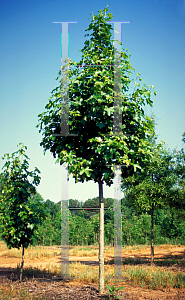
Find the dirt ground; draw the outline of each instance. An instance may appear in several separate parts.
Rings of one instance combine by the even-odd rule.
[[[62,280],[52,279],[52,275],[45,275],[45,278],[41,278],[42,276],[33,279],[33,277],[29,276],[20,283],[18,279],[20,274],[12,273],[11,268],[15,268],[21,262],[21,258],[13,258],[4,256],[0,256],[0,284],[6,285],[6,284],[10,285],[14,283],[14,288],[28,289],[29,293],[29,299],[32,299],[33,296],[40,295],[42,299],[46,294],[49,299],[108,299],[107,294],[108,290],[105,284],[105,294],[101,296],[98,292],[99,288],[98,284],[87,284],[76,281]],[[128,300],[163,299],[175,300],[178,299],[185,299],[185,288],[181,289],[175,289],[151,290],[137,286],[131,286],[127,281],[122,283],[116,284],[116,287],[123,286],[126,288],[118,292],[118,296],[122,299]],[[155,247],[155,260],[175,259],[180,261],[185,259],[185,246],[173,246],[165,247],[161,246]],[[147,268],[151,268],[149,262],[144,260],[150,260],[150,248],[149,246],[139,250],[125,251],[123,249],[122,256],[122,260],[124,265],[124,259],[129,258],[133,260],[139,259],[143,261],[142,266]],[[61,256],[59,255],[54,257],[30,260],[31,259],[25,259],[25,268],[30,266],[35,267],[45,267],[49,264],[61,264]],[[98,265],[98,256],[88,257],[84,257],[70,256],[69,259],[70,263],[77,261],[87,265],[94,266]],[[175,273],[179,271],[185,273],[185,266],[180,266],[176,264],[171,266],[164,265],[162,269],[171,271]],[[105,253],[105,265],[111,262],[112,258],[112,253]],[[17,297],[12,299],[18,299]]]

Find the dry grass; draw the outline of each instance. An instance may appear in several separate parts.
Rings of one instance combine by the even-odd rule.
[[[55,250],[51,249],[49,249],[46,247],[40,247],[36,246],[38,247],[29,247],[26,249],[25,250],[25,259],[27,258],[35,260],[33,259],[36,259],[46,257],[51,257],[57,255],[61,253],[61,250],[56,248]],[[7,248],[6,244],[1,241],[0,244],[0,256],[2,256],[13,257],[18,258],[22,256],[22,249],[13,248],[9,249]]]
[[[94,256],[98,256],[99,254],[99,250],[98,246],[97,249],[92,248],[85,246],[87,247],[83,246],[85,247],[79,246],[75,246],[69,250],[69,255],[72,256],[86,257],[91,256],[89,257]],[[107,253],[113,251],[111,247],[105,246],[104,248],[104,252]]]
[[[52,257],[61,254],[61,250],[60,246],[50,246],[52,247],[44,246],[29,246],[25,251],[25,258],[34,259],[32,260],[37,259],[45,257]],[[94,256],[98,256],[99,254],[99,250],[98,248],[96,249],[85,246],[73,246],[75,247],[70,246],[69,253],[70,256],[77,256],[81,257]],[[21,249],[14,248],[8,249],[5,243],[6,242],[0,241],[0,256],[5,256],[10,257],[21,258],[22,254],[22,249],[20,248]],[[110,252],[113,250],[109,247],[104,246],[106,247],[105,248],[104,252]]]
[[[134,285],[138,285],[143,288],[155,289],[174,288],[180,289],[185,287],[185,275],[184,273],[169,271],[159,267],[154,266],[126,265],[122,265],[122,276],[130,279],[129,284]],[[71,281],[77,278],[80,283],[92,283],[98,284],[99,280],[99,270],[98,266],[91,266],[83,264],[79,262],[69,264],[69,274]],[[30,246],[25,251],[25,258],[33,259],[32,260],[45,257],[50,257],[61,254],[60,246],[44,247],[35,247]],[[24,267],[24,277],[29,276],[37,277],[37,275],[45,276],[50,275],[60,277],[61,275],[61,265],[49,264],[45,267],[40,266],[36,268],[28,267]],[[90,256],[98,256],[99,252],[99,248],[76,246],[70,246],[69,255],[81,257]],[[20,291],[18,298],[9,298],[10,293],[12,295],[14,287],[4,285],[0,285],[0,299],[29,299],[27,291]],[[4,242],[0,241],[0,256],[15,257],[21,257],[21,249],[8,249]],[[105,265],[105,284],[114,285],[114,279],[106,279],[113,276],[113,265]],[[132,246],[123,247],[124,253],[131,253],[146,247],[147,246]],[[166,250],[175,246],[173,245],[161,245],[160,248]],[[113,253],[113,247],[105,247],[105,252]],[[20,272],[20,265],[17,265],[17,271]],[[8,296],[4,298],[1,298],[2,295]],[[39,297],[34,299],[40,299]]]
[[[143,288],[152,289],[169,289],[174,288],[182,289],[185,285],[184,278],[184,274],[175,274],[172,272],[163,271],[161,268],[154,267],[148,268],[137,266],[122,266],[122,276],[127,277],[131,280],[125,280],[130,284],[134,286],[139,286]],[[78,278],[79,285],[85,283],[94,284],[98,284],[99,280],[99,271],[98,266],[88,266],[80,263],[80,262],[76,262],[69,265],[69,275],[72,281]],[[59,277],[61,276],[61,264],[60,266],[53,264],[48,264],[44,269],[41,264],[39,268],[26,267],[24,270],[24,278],[31,275],[36,278],[40,274],[43,278],[47,278],[47,275]],[[30,299],[28,291],[24,289],[14,290],[14,283],[9,286],[4,284],[0,286],[0,299]],[[112,285],[116,282],[113,278],[111,279],[106,279],[108,277],[112,277],[113,273],[113,266],[109,265],[105,265],[105,284]],[[124,280],[121,280],[123,287],[124,285]],[[34,299],[44,299],[46,298],[41,298],[31,298]],[[18,266],[17,270],[20,271],[20,266]],[[15,294],[16,298],[11,297]]]

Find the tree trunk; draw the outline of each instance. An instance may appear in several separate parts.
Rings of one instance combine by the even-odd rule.
[[[77,242],[77,247],[78,245],[78,241],[79,233],[79,229],[78,229]]]
[[[22,245],[22,261],[21,265],[20,278],[20,282],[22,282],[23,266],[24,266],[24,245]]]
[[[154,235],[153,220],[153,208],[152,206],[151,213],[151,265],[153,265],[154,261]]]
[[[131,236],[131,232],[130,235],[130,244],[132,247]]]
[[[101,177],[98,182],[99,186],[99,205],[100,209],[99,226],[99,293],[102,294],[104,293],[104,212],[103,193],[103,188],[102,177]]]

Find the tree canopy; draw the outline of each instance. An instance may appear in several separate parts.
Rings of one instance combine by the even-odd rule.
[[[45,216],[44,206],[41,197],[37,197],[33,198],[36,193],[36,187],[40,182],[39,170],[35,167],[34,171],[29,171],[28,157],[24,151],[28,148],[21,143],[20,142],[18,151],[15,152],[10,156],[7,152],[3,157],[6,161],[3,167],[4,171],[1,175],[2,190],[0,196],[0,210],[2,235],[1,236],[6,243],[9,249],[11,249],[11,247],[18,248],[22,247],[22,262],[20,279],[22,282],[22,275],[24,260],[24,248],[27,248],[33,241],[33,236],[38,224],[41,223]]]
[[[40,171],[35,167],[35,171],[28,171],[29,166],[28,159],[29,159],[25,152],[25,150],[28,148],[21,143],[17,146],[20,146],[19,150],[13,153],[12,153],[11,157],[7,152],[3,157],[3,159],[7,159],[3,167],[4,171],[2,174],[2,181],[3,185],[0,204],[1,217],[3,222],[3,234],[2,236],[7,244],[9,248],[14,247],[18,248],[24,245],[26,249],[29,244],[35,228],[37,223],[41,222],[41,217],[44,217],[44,213],[42,209],[37,205],[40,199],[36,202],[32,200],[34,194],[36,194],[36,190],[35,186],[39,185],[40,179],[39,175]]]
[[[89,37],[81,51],[82,57],[79,63],[73,62],[69,59],[71,69],[68,71],[69,83],[69,99],[70,103],[69,112],[69,134],[78,134],[78,136],[53,136],[53,134],[60,134],[61,126],[61,101],[63,90],[62,83],[54,89],[44,112],[39,115],[39,132],[42,132],[42,142],[39,144],[44,148],[44,153],[49,150],[61,165],[66,162],[69,166],[69,173],[73,174],[75,182],[93,180],[98,183],[99,178],[109,186],[113,183],[114,173],[109,165],[127,165],[127,168],[122,168],[122,172],[123,178],[142,165],[142,161],[146,160],[146,156],[150,154],[150,143],[148,143],[146,137],[153,130],[150,118],[145,115],[143,107],[146,104],[152,105],[151,95],[156,94],[152,86],[147,87],[142,81],[138,72],[137,76],[138,80],[135,83],[132,91],[133,83],[134,70],[130,63],[130,55],[128,51],[121,50],[121,92],[122,102],[121,106],[122,122],[122,135],[113,135],[113,128],[114,98],[114,70],[110,66],[114,64],[114,47],[111,38],[111,33],[112,25],[105,22],[112,20],[112,13],[106,13],[108,9],[99,10],[99,15],[94,15],[91,23],[86,31],[92,31],[92,33],[85,35]],[[60,79],[61,71],[56,79]],[[87,67],[76,67],[83,65]]]
[[[175,179],[176,184],[174,185],[174,189],[175,197],[172,198],[170,202],[170,207],[174,207],[176,211],[176,217],[184,220],[185,219],[185,215],[184,211],[185,207],[185,153],[184,148],[180,148],[182,149],[179,151],[174,149],[174,150],[171,155],[173,162],[173,175]],[[183,136],[182,140],[185,144],[185,133],[183,133],[182,138]]]

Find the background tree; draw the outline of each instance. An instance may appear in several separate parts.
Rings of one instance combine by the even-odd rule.
[[[0,172],[0,199],[2,199],[2,194],[3,186],[4,178],[2,174]],[[2,217],[1,217],[3,214],[4,213],[0,211],[0,236],[2,233],[1,234],[2,230],[1,227],[2,223]]]
[[[109,165],[121,165],[125,164],[128,166],[122,169],[122,177],[126,177],[132,173],[138,168],[141,167],[142,163],[150,153],[150,145],[145,137],[152,129],[151,119],[146,116],[142,107],[147,103],[152,106],[151,95],[153,92],[153,86],[148,87],[141,84],[142,80],[138,73],[138,78],[139,82],[136,82],[134,90],[130,93],[130,89],[132,85],[132,80],[131,75],[134,70],[130,63],[130,55],[128,51],[121,50],[121,92],[119,95],[123,101],[120,106],[123,122],[121,128],[122,135],[113,135],[113,128],[114,98],[114,70],[110,66],[114,64],[114,47],[111,38],[111,34],[112,25],[105,23],[112,19],[112,13],[106,13],[108,8],[99,11],[99,15],[94,15],[91,23],[86,31],[92,31],[85,43],[84,47],[81,51],[83,56],[77,66],[84,65],[88,67],[70,69],[68,73],[69,79],[69,98],[70,102],[69,115],[69,122],[70,134],[78,134],[78,136],[54,136],[51,134],[60,134],[61,128],[61,121],[64,125],[66,120],[61,120],[61,98],[63,94],[63,83],[53,90],[49,102],[46,106],[46,111],[40,114],[38,127],[43,136],[42,141],[40,144],[44,149],[44,154],[48,149],[62,166],[65,162],[69,167],[69,173],[73,174],[75,182],[93,180],[99,184],[100,227],[100,240],[103,241],[104,230],[103,217],[103,184],[104,182],[109,186],[113,183],[114,171]],[[100,294],[104,289],[104,281],[103,277],[104,271],[103,242],[100,246]],[[69,60],[71,66],[76,66],[76,63]],[[61,72],[57,78],[59,79]]]
[[[18,151],[14,152],[11,156],[6,153],[2,159],[7,159],[3,167],[4,171],[2,174],[3,180],[3,186],[0,201],[0,208],[2,224],[1,226],[2,230],[2,234],[1,236],[6,243],[9,249],[12,247],[18,248],[22,247],[22,259],[20,277],[20,281],[22,281],[22,277],[24,262],[24,249],[28,247],[29,244],[32,244],[34,232],[38,225],[45,216],[44,207],[42,207],[40,202],[38,207],[39,200],[37,197],[37,203],[33,201],[33,195],[36,194],[36,190],[35,186],[39,185],[40,179],[39,175],[40,171],[35,167],[35,171],[28,171],[29,166],[28,159],[29,159],[24,150],[28,148],[21,143],[17,146],[20,146]]]
[[[150,212],[146,210],[138,211],[129,199],[129,194],[121,199],[122,209],[122,246],[130,245],[133,246],[138,245],[151,244],[151,217]],[[154,219],[153,223],[154,231],[154,238],[155,244],[185,244],[185,220],[178,218],[176,208],[172,207],[165,207],[154,210]],[[78,245],[98,245],[99,229],[99,213],[95,210],[85,211],[77,210],[75,211],[69,210],[69,243],[74,246],[77,245],[77,236],[78,238]],[[57,245],[61,245],[61,225],[60,202],[56,203],[49,201],[53,209],[57,214],[53,217],[49,210],[49,217],[40,225],[38,225],[38,229],[34,232],[33,245],[43,244],[43,232],[44,234],[44,246]],[[113,210],[106,210],[104,222],[105,224],[104,232],[105,244],[113,246],[114,234],[114,214]],[[113,208],[114,198],[103,198],[106,207],[108,207],[105,201],[111,201]],[[85,233],[85,238],[84,234],[80,235],[80,230],[84,231],[83,224],[86,224],[86,228],[88,228]],[[98,197],[92,199],[88,199],[87,203],[91,200],[97,199],[95,204],[97,207]],[[69,199],[69,202],[77,203],[78,200]],[[86,212],[93,212],[92,215],[86,215]],[[87,208],[86,202],[82,203]],[[106,211],[111,214],[106,215]],[[49,209],[47,207],[46,214]],[[83,212],[80,215],[79,212]]]
[[[58,203],[55,203],[51,201],[48,199],[47,199],[45,203],[46,203],[47,207],[47,209],[51,218],[54,219],[56,216],[58,212],[59,210],[60,212],[60,202],[61,204],[60,200]]]
[[[3,176],[4,175],[0,174],[0,195],[2,195],[3,183]]]
[[[153,264],[154,258],[154,210],[155,210],[169,206],[170,199],[175,197],[174,189],[173,189],[175,181],[174,179],[173,172],[171,157],[167,151],[165,151],[162,144],[157,144],[154,137],[153,141],[151,140],[153,147],[152,159],[146,163],[145,168],[143,168],[142,172],[137,172],[132,176],[124,180],[123,187],[127,189],[125,192],[130,201],[131,201],[139,212],[148,211],[151,216],[151,264]]]
[[[170,207],[174,207],[175,208],[175,212],[174,217],[177,219],[185,220],[185,172],[185,152],[183,147],[180,151],[174,150],[172,154],[171,155],[173,162],[173,171],[175,179],[175,182],[174,191],[176,191],[176,196],[171,199]],[[183,133],[182,137],[183,136],[182,140],[185,144],[185,133]]]

